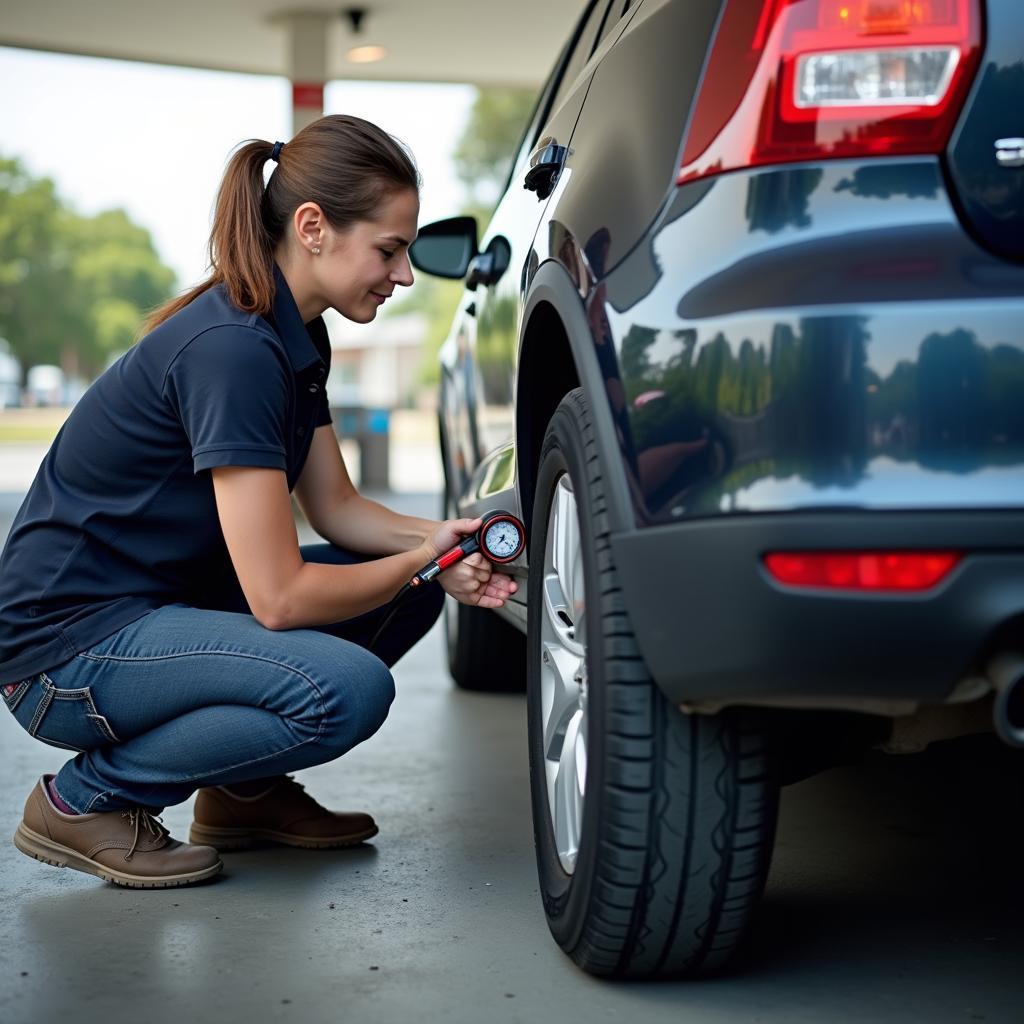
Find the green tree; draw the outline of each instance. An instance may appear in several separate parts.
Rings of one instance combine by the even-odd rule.
[[[515,154],[516,146],[524,130],[536,99],[536,90],[488,88],[479,90],[465,128],[453,155],[457,174],[467,187],[470,212],[484,215],[481,219],[486,220],[499,196],[499,191],[505,182]]]
[[[66,215],[51,179],[33,179],[17,160],[0,158],[0,335],[8,339],[13,354],[21,363],[23,372],[34,363],[57,362],[66,337],[73,336],[80,320],[79,311],[75,309],[75,293],[71,253],[67,244]]]
[[[81,305],[86,309],[90,329],[70,357],[77,360],[89,369],[100,369],[110,355],[129,348],[137,336],[143,316],[170,295],[175,282],[174,273],[160,262],[148,231],[132,222],[124,210],[114,209],[89,218],[74,217],[69,225],[73,277]]]
[[[101,370],[109,354],[131,346],[146,311],[169,296],[174,285],[174,273],[161,263],[148,232],[132,222],[122,210],[110,210],[88,218],[77,214],[61,201],[50,178],[32,178],[18,160],[0,158],[0,336],[6,337],[23,370],[40,363],[60,363],[69,374],[90,376]]]
[[[481,232],[490,218],[536,98],[535,90],[486,88],[479,91],[453,156],[457,175],[467,186],[466,200],[461,210],[451,212],[475,216]],[[403,301],[391,307],[388,315],[400,315],[412,312],[424,313],[429,321],[423,347],[424,357],[420,367],[419,380],[425,386],[435,386],[439,380],[438,351],[449,333],[456,308],[463,293],[463,282],[435,278],[418,273],[416,284]]]

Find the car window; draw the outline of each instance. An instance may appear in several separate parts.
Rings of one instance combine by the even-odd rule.
[[[592,0],[577,25],[575,32],[561,51],[550,75],[541,91],[509,170],[502,192],[506,191],[520,167],[524,165],[532,152],[540,130],[549,113],[564,93],[564,88],[574,80],[592,53],[603,16],[613,0]]]
[[[548,109],[550,99],[555,83],[558,79],[558,72],[564,62],[565,50],[563,49],[554,69],[537,99],[510,167],[508,176],[502,190],[502,194],[506,191],[519,166],[523,163],[532,151],[534,142],[540,129],[541,117],[542,113]]]
[[[588,61],[594,50],[611,8],[621,6],[622,0],[597,0],[587,13],[585,21],[581,23],[573,48],[548,110],[555,110],[564,98],[570,88]]]
[[[603,26],[593,48],[595,50],[616,27],[624,16],[635,4],[635,0],[613,0],[606,14]]]

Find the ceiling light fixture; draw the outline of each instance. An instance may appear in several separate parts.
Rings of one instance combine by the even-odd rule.
[[[348,61],[355,63],[369,63],[381,60],[387,56],[388,52],[386,48],[376,45],[365,45],[352,48],[348,52],[346,56]]]
[[[346,59],[353,63],[370,63],[382,60],[388,55],[387,49],[379,45],[365,44],[353,47],[346,53]],[[361,36],[362,26],[367,14],[366,8],[360,7],[349,7],[341,10],[341,16],[349,22],[353,37]]]

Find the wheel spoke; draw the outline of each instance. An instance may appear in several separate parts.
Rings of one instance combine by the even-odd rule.
[[[564,739],[570,718],[579,708],[581,659],[572,652],[555,643],[545,643],[542,652],[542,713],[544,724],[543,748],[545,757],[554,761],[559,760]]]
[[[554,538],[553,567],[558,576],[559,583],[566,602],[568,615],[573,619],[582,571],[580,556],[580,543],[577,506],[567,476],[563,476],[557,488],[553,527]]]
[[[577,507],[566,477],[562,477],[557,487],[550,517],[548,549],[545,554],[544,586],[545,616],[550,629],[559,642],[582,658],[585,652],[579,626],[584,617],[583,586],[583,570]]]
[[[586,763],[584,717],[582,710],[578,710],[570,719],[554,780],[553,821],[556,846],[564,868],[570,872],[575,866],[581,832]]]
[[[572,618],[575,626],[573,637],[575,643],[579,645],[581,651],[585,651],[586,643],[586,608],[582,550],[582,546],[577,536],[577,545],[572,572],[573,577]]]
[[[543,592],[544,602],[544,618],[545,638],[572,652],[581,659],[585,649],[576,637],[577,627],[572,617],[571,605],[562,588],[561,581],[556,573],[547,573],[544,578]]]
[[[572,560],[569,566],[570,589],[569,598],[569,616],[573,623],[572,638],[583,649],[586,639],[585,625],[586,621],[587,602],[583,579],[583,549],[580,536],[580,522],[574,500],[572,506],[572,519],[574,526],[572,539],[575,546],[572,553]]]

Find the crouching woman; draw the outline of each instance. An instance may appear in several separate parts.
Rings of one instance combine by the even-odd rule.
[[[355,117],[329,116],[312,123],[286,144],[251,141],[235,151],[219,191],[210,243],[211,277],[154,314],[141,341],[95,382],[79,402],[49,450],[12,526],[0,563],[0,691],[8,708],[32,737],[78,753],[54,775],[44,775],[31,792],[14,843],[37,860],[79,869],[128,887],[178,887],[208,878],[222,868],[219,851],[266,839],[301,847],[339,847],[361,842],[378,831],[370,814],[328,812],[287,773],[335,759],[379,730],[395,694],[390,668],[431,628],[443,605],[440,587],[419,588],[368,650],[389,600],[415,571],[480,524],[469,520],[441,522],[400,515],[356,493],[331,427],[325,388],[331,353],[321,314],[330,307],[353,322],[368,323],[397,288],[413,283],[407,252],[418,228],[418,174],[407,152],[381,129]],[[516,587],[475,554],[441,576],[442,588],[464,603],[497,608]],[[156,815],[198,791],[189,844],[172,840]],[[292,493],[323,544],[299,547],[291,506]],[[264,186],[266,161],[275,163]]]

